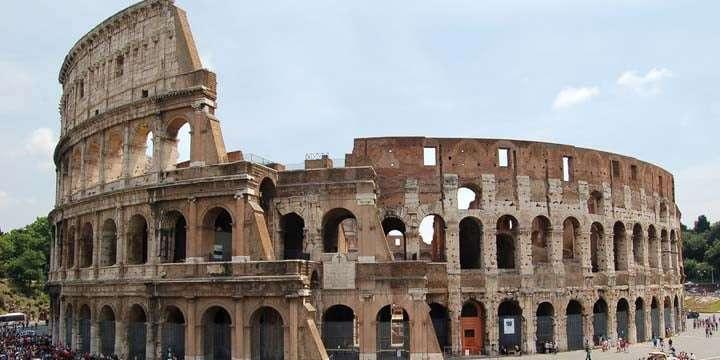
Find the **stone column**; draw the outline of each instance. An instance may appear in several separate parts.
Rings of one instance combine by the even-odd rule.
[[[106,168],[105,164],[107,152],[106,146],[107,142],[106,141],[107,131],[103,131],[100,140],[100,157],[98,165],[98,183],[102,192],[104,190],[104,186],[106,182]]]
[[[537,351],[536,347],[537,339],[537,322],[536,311],[532,307],[532,299],[528,297],[524,307],[527,311],[523,312],[528,314],[525,318],[523,322],[523,334],[526,334],[524,340],[525,344],[524,349],[526,353],[536,353]]]
[[[128,346],[127,331],[128,333],[127,325],[127,321],[126,316],[120,316],[116,317],[115,326],[115,352],[121,360],[127,358],[128,352]]]
[[[561,225],[560,227],[554,226],[550,231],[550,247],[549,251],[550,251],[548,259],[558,279],[563,278],[564,271],[563,258],[563,228]]]
[[[554,324],[554,332],[553,337],[558,346],[561,351],[567,351],[568,347],[567,330],[566,332],[567,322],[567,318],[566,314],[565,309],[555,307]]]
[[[122,168],[122,175],[121,175],[124,180],[124,184],[127,184],[127,180],[130,176],[130,158],[133,156],[130,152],[131,147],[130,146],[130,127],[129,123],[125,125],[123,135],[123,145]]]
[[[665,336],[665,329],[666,327],[665,322],[664,309],[664,305],[662,300],[659,300],[659,310],[658,308],[659,316],[659,336],[662,338],[666,337]]]
[[[197,202],[195,197],[188,198],[188,207],[189,209],[187,219],[187,237],[186,241],[187,251],[187,257],[186,262],[191,263],[202,262],[203,258],[201,254],[201,246],[202,242],[200,236],[200,228],[201,224],[198,219],[197,208]]]
[[[73,269],[79,269],[80,257],[80,242],[81,231],[80,227],[81,225],[78,218],[74,219],[75,224],[74,233],[73,235],[75,240],[73,246],[74,244],[73,253]]]
[[[489,350],[491,355],[499,355],[499,337],[500,337],[498,324],[499,322],[498,311],[499,303],[492,301],[487,304],[488,307],[486,327],[489,327],[488,336],[488,343],[490,347]]]
[[[637,343],[637,330],[635,322],[635,307],[634,302],[629,302],[628,317],[628,332],[627,337],[628,342],[633,343]]]
[[[245,255],[250,253],[249,249],[246,249],[247,245],[244,238],[244,228],[245,210],[247,198],[245,193],[237,192],[234,197],[235,199],[235,222],[232,237],[232,262],[245,260]]]
[[[288,333],[289,341],[286,342],[289,346],[286,347],[286,351],[289,356],[288,360],[298,360],[298,331],[299,323],[297,314],[298,310],[298,298],[292,298],[288,300],[289,304],[289,324]]]
[[[91,320],[90,342],[91,342],[90,346],[90,350],[91,354],[96,354],[100,352],[100,338],[99,323],[96,318]]]
[[[65,342],[66,335],[65,314],[65,310],[67,305],[60,300],[59,321],[59,339],[53,344],[62,344],[66,345]]]
[[[526,226],[522,226],[518,229],[515,241],[516,252],[515,265],[521,275],[533,275],[534,270],[532,265],[531,234],[531,228]]]
[[[83,196],[85,193],[87,183],[86,176],[86,170],[85,163],[86,151],[87,145],[85,140],[83,140],[81,144],[80,163],[80,172],[81,176],[80,183],[80,192]]]
[[[195,359],[199,356],[197,343],[201,335],[198,332],[199,329],[196,311],[197,311],[197,299],[191,298],[187,300],[187,314],[185,330],[185,359]]]
[[[451,320],[450,324],[451,328],[451,341],[452,350],[458,354],[461,350],[462,343],[461,332],[461,315],[463,303],[462,300],[462,295],[459,287],[455,287],[447,290],[449,291],[448,298],[448,315]]]
[[[651,302],[644,301],[644,306],[643,310],[645,314],[645,335],[646,339],[652,339],[653,335],[652,330],[652,321]]]
[[[496,229],[493,225],[492,227],[488,226],[488,228],[483,230],[482,253],[483,259],[482,264],[484,268],[486,274],[497,274],[497,248]]]
[[[233,331],[234,329],[232,344],[233,344],[232,348],[233,358],[242,359],[245,353],[245,343],[244,345],[245,338],[249,338],[249,336],[245,336],[244,332],[245,328],[244,311],[244,303],[242,298],[234,298],[234,312]]]
[[[617,340],[618,336],[617,329],[618,324],[617,321],[617,316],[616,312],[617,308],[617,303],[612,299],[606,299],[608,307],[607,322],[607,334],[608,338]]]

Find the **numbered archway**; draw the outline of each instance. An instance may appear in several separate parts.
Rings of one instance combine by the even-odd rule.
[[[232,355],[231,327],[232,323],[231,316],[224,308],[217,306],[213,306],[206,311],[202,318],[202,340],[204,359],[211,360],[230,360]],[[253,359],[265,359],[263,358],[257,358],[253,357]]]
[[[263,307],[255,311],[251,319],[252,334],[251,341],[251,346],[252,360],[284,360],[284,342],[283,319],[278,311],[270,307]]]

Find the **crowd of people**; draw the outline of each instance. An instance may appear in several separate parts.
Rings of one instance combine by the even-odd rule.
[[[37,359],[46,360],[73,360],[77,359],[92,360],[117,360],[117,356],[83,354],[72,350],[69,347],[52,345],[50,335],[38,334],[29,327],[11,326],[0,327],[0,360],[33,360]]]

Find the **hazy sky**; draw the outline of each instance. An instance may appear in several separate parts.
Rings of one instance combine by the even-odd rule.
[[[613,151],[658,164],[675,174],[678,201],[685,223],[692,223],[699,213],[707,213],[713,221],[720,220],[720,152],[717,140],[720,133],[720,26],[718,1],[619,0],[615,1],[401,0],[351,0],[201,1],[181,0],[176,3],[186,9],[205,66],[219,73],[219,113],[227,149],[239,149],[285,163],[300,163],[307,152],[328,152],[338,158],[351,151],[353,137],[392,135],[510,138],[550,141]],[[23,225],[51,210],[54,199],[54,167],[50,156],[59,130],[58,102],[60,91],[56,76],[66,52],[86,31],[132,2],[85,0],[52,1],[6,2],[0,15],[0,80],[0,228],[5,230]]]

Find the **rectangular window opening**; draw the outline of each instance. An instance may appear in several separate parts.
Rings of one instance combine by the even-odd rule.
[[[500,167],[508,167],[509,165],[509,149],[505,148],[499,148],[498,151],[498,163]]]
[[[635,165],[631,165],[631,180],[636,181],[637,179],[637,166]]]
[[[142,98],[147,98],[149,95],[149,91],[143,89],[141,93]]]
[[[424,154],[424,165],[427,166],[435,166],[436,164],[436,148],[434,147],[424,147],[423,156]]]
[[[612,171],[613,177],[620,177],[620,165],[619,161],[615,160],[612,160]]]
[[[563,156],[563,165],[562,163],[563,169],[563,181],[567,182],[571,181],[572,169],[572,158],[568,156]]]

